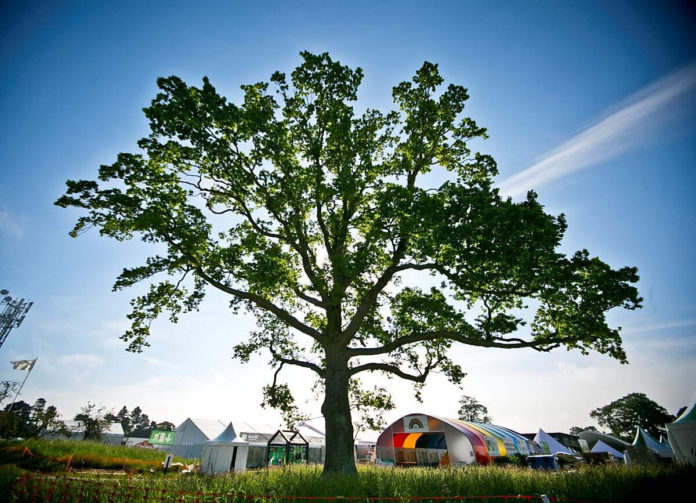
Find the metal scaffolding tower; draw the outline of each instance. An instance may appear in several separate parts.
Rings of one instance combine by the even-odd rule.
[[[0,300],[0,346],[1,348],[12,329],[20,326],[34,302],[27,302],[24,298],[14,299],[10,296],[8,290],[2,289],[0,293],[2,300]]]

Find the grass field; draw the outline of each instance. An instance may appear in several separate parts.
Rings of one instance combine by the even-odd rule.
[[[375,498],[399,498],[402,502],[414,497],[504,495],[547,495],[551,497],[603,502],[616,501],[679,501],[679,497],[689,493],[696,476],[696,468],[671,465],[627,468],[621,465],[607,466],[583,466],[577,469],[552,473],[540,472],[518,467],[508,466],[445,468],[380,468],[361,466],[357,476],[322,476],[320,466],[309,466],[254,470],[243,474],[220,476],[183,475],[178,473],[163,474],[159,468],[164,453],[78,442],[40,442],[16,444],[0,443],[0,494],[10,494],[10,484],[23,474],[45,471],[26,462],[26,456],[17,462],[17,447],[25,447],[49,459],[63,459],[70,455],[87,459],[115,459],[114,466],[126,459],[154,468],[133,470],[127,475],[118,476],[79,472],[67,473],[53,465],[49,476],[57,475],[60,479],[26,480],[28,494],[39,494],[49,490],[48,484],[59,485],[61,494],[70,494],[84,480],[90,481],[79,489],[83,501],[108,502],[113,503],[169,501],[168,493],[175,502],[180,496],[179,491],[190,496],[191,501],[215,501],[213,494],[270,495],[277,496],[277,501],[286,501],[281,496],[311,496]],[[18,502],[34,499],[28,497],[14,500]],[[85,494],[93,494],[90,498],[84,500]],[[51,495],[58,490],[52,486]]]

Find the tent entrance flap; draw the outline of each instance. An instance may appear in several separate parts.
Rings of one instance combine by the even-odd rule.
[[[234,471],[235,467],[236,458],[237,458],[238,447],[234,445],[233,449],[232,458],[230,466],[230,471]]]
[[[446,443],[444,433],[440,432],[434,432],[432,433],[397,433],[393,435],[393,439],[395,451],[395,464],[412,465],[437,466],[447,451]]]

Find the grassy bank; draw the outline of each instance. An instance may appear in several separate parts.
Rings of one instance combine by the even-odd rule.
[[[19,474],[27,472],[58,473],[76,470],[115,470],[129,472],[148,472],[159,469],[166,454],[160,451],[107,445],[91,442],[60,440],[25,440],[20,442],[10,441],[0,441],[0,491]],[[178,459],[178,461],[186,462],[186,460]]]
[[[95,442],[68,440],[38,440],[9,441],[5,440],[0,440],[0,462],[2,462],[3,452],[7,452],[13,448],[28,448],[30,452],[38,456],[57,458],[71,455],[78,456],[88,456],[106,458],[122,458],[134,460],[153,461],[162,461],[166,454],[156,450],[108,445]]]
[[[0,457],[7,448],[14,447],[27,448],[33,453],[39,456],[52,457],[57,458],[70,455],[95,456],[106,458],[118,458],[139,459],[145,461],[162,461],[165,455],[163,452],[150,449],[141,449],[134,447],[123,447],[119,445],[109,445],[91,442],[72,440],[24,440],[18,441],[0,440]]]

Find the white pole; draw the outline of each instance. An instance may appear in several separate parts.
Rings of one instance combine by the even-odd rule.
[[[36,357],[30,368],[27,373],[21,385],[15,396],[14,400],[10,406],[8,410],[8,412],[12,410],[13,407],[16,402],[19,395],[20,394],[23,387],[26,382],[31,371],[35,365],[35,364],[38,359],[38,357]]]

